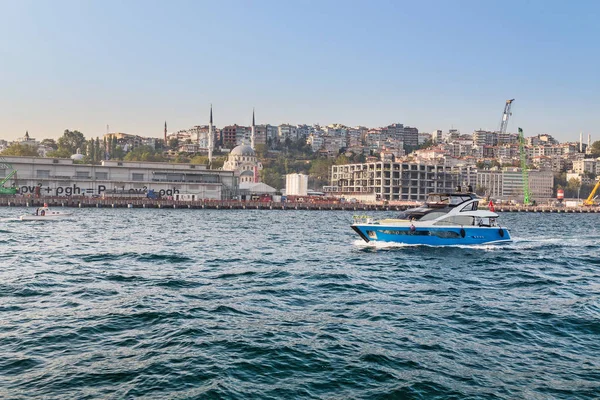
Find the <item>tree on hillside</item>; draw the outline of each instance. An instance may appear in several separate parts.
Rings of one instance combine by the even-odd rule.
[[[264,144],[257,144],[255,147],[255,151],[257,156],[259,159],[263,159],[267,157],[268,150],[266,145]]]
[[[105,152],[105,148],[100,145],[100,142],[99,137],[97,137],[95,143],[95,151],[94,158],[96,162],[99,162],[104,159]]]
[[[566,191],[565,195],[569,197],[576,197],[582,185],[580,180],[576,178],[573,178],[569,179],[566,187]]]
[[[65,130],[62,136],[58,140],[58,151],[62,151],[68,153],[67,158],[71,155],[76,153],[78,149],[84,151],[84,148],[86,140],[84,135],[78,131],[73,131]]]
[[[283,186],[283,176],[276,169],[271,167],[266,167],[268,168],[263,168],[260,172],[261,177],[261,181],[268,185],[277,189],[277,190],[281,190]]]
[[[225,160],[221,158],[222,159],[213,159],[210,168],[213,169],[219,169],[223,167]]]
[[[125,155],[124,160],[127,161],[140,161],[161,162],[166,161],[160,153],[155,151],[151,146],[139,146],[134,149]]]
[[[190,161],[190,164],[201,165],[207,165],[208,163],[208,156],[199,155],[195,155]]]
[[[592,144],[591,149],[591,153],[593,157],[600,157],[600,141],[596,141]]]
[[[179,140],[176,138],[172,138],[168,140],[168,147],[172,149],[176,149],[179,148]]]
[[[96,154],[95,149],[95,144],[94,139],[90,139],[87,146],[86,161],[92,163],[96,162],[97,161],[95,157]]]
[[[311,166],[309,171],[310,177],[314,178],[315,184],[319,187],[330,184],[329,179],[331,168],[333,164],[333,160],[326,158],[319,158],[311,162]]]
[[[346,155],[342,154],[335,159],[335,165],[340,165],[349,164],[350,162],[349,158]]]
[[[55,140],[53,139],[44,139],[41,141],[41,145],[51,148],[54,150],[58,150],[58,146]]]
[[[23,156],[38,157],[39,155],[37,149],[35,147],[15,142],[5,149],[0,153],[1,155],[14,156]]]

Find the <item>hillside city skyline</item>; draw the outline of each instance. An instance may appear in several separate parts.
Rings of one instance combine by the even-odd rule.
[[[36,137],[58,138],[65,129],[78,130],[92,137],[105,133],[106,124],[114,131],[160,137],[165,119],[176,130],[207,123],[209,103],[214,105],[216,125],[249,125],[252,106],[256,108],[258,123],[326,125],[337,122],[349,126],[379,127],[398,122],[417,127],[422,132],[455,128],[466,134],[478,129],[497,131],[505,99],[516,98],[509,132],[519,127],[531,135],[547,133],[561,141],[575,140],[580,132],[598,137],[599,82],[596,69],[600,58],[595,39],[600,36],[600,3],[585,1],[569,5],[553,1],[512,2],[502,7],[486,2],[344,2],[333,0],[311,7],[306,2],[178,1],[171,3],[132,1],[81,2],[66,0],[47,2],[28,0],[4,3],[0,35],[9,39],[0,43],[0,121],[0,137],[11,141],[27,132]]]
[[[208,117],[205,122],[201,122],[188,126],[175,126],[171,125],[168,120],[162,122],[160,128],[155,132],[146,132],[126,131],[115,128],[108,124],[105,127],[104,131],[96,130],[97,133],[90,133],[76,127],[66,127],[59,132],[54,133],[50,135],[41,135],[29,129],[9,136],[0,136],[0,140],[13,141],[23,137],[25,133],[40,140],[47,139],[52,139],[56,140],[63,135],[65,130],[79,131],[89,138],[101,137],[108,133],[123,133],[151,138],[161,139],[164,135],[164,124],[167,123],[167,132],[170,134],[191,129],[200,126],[208,126]],[[470,131],[465,131],[453,126],[449,128],[438,128],[431,130],[423,130],[418,126],[404,123],[400,121],[396,121],[376,126],[370,126],[362,124],[355,125],[345,124],[342,122],[337,122],[325,124],[294,123],[284,122],[277,124],[257,121],[255,125],[260,126],[270,125],[275,127],[283,125],[302,126],[302,125],[323,127],[339,125],[351,128],[363,127],[369,129],[376,129],[399,123],[408,126],[417,128],[420,133],[430,134],[438,130],[447,133],[451,130],[455,130],[459,132],[463,135],[471,135],[476,131],[485,131],[494,132],[498,131],[498,127],[491,129],[487,129],[483,127],[476,128]],[[594,139],[594,135],[589,132],[577,132],[554,135],[548,132],[543,132],[526,132],[525,136],[531,137],[539,135],[549,134],[561,142],[579,142],[581,134],[585,143],[587,143],[588,137],[592,136],[592,143],[599,139]],[[229,126],[251,127],[251,119],[246,123],[228,123],[220,124],[215,121],[214,125],[216,130]],[[517,134],[518,128],[511,123],[508,127],[507,132]]]

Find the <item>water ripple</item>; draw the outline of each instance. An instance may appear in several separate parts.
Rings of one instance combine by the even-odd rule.
[[[57,221],[51,224],[22,224],[6,212],[0,238],[3,265],[0,276],[0,398],[167,398],[356,399],[431,398],[435,399],[596,398],[600,390],[600,280],[599,257],[600,215],[502,214],[503,224],[510,226],[515,242],[504,245],[434,247],[363,243],[349,227],[352,213],[336,212],[233,210],[77,209],[77,221]]]

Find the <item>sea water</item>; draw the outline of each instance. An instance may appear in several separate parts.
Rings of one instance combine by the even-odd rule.
[[[2,208],[0,216],[0,398],[20,399],[171,398],[246,398],[277,399],[306,398],[363,399],[396,398],[584,399],[600,397],[600,214],[502,214],[499,223],[510,228],[513,244],[442,248],[364,243],[350,228],[353,213],[337,211],[187,210],[157,209],[77,209],[70,221],[24,222],[14,220],[24,209]],[[375,217],[394,217],[394,213],[378,212]]]

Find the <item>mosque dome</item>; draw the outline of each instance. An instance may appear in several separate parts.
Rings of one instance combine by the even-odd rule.
[[[83,156],[85,155],[81,154],[81,150],[79,147],[76,152],[77,153],[70,156],[72,157],[69,157],[73,160],[80,161],[85,157]]]
[[[239,145],[232,149],[230,153],[231,155],[246,156],[254,156],[256,155],[254,150],[253,150],[251,146],[247,145]]]

